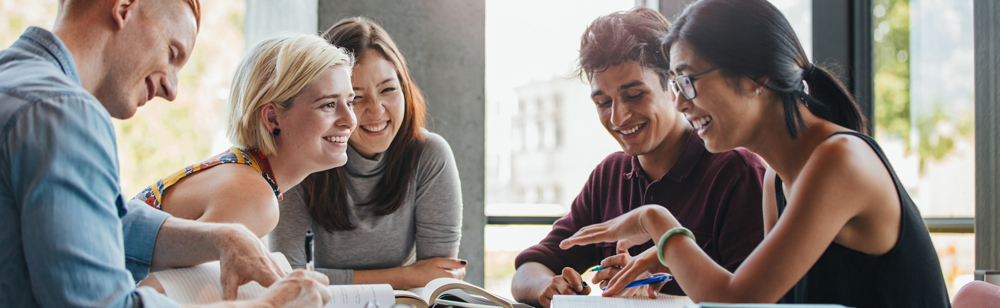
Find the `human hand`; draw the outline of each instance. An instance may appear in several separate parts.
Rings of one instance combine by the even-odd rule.
[[[223,289],[223,300],[236,300],[238,287],[254,280],[264,287],[270,286],[286,274],[272,257],[263,242],[254,234],[241,224],[225,224],[220,231],[216,232],[217,238],[215,242],[219,255],[221,271],[220,279]]]
[[[600,262],[600,266],[604,268],[597,272],[592,279],[592,283],[599,286],[602,289],[606,287],[608,282],[619,272],[620,272],[622,267],[626,265],[633,257],[625,250],[619,249],[616,255],[606,258]]]
[[[634,257],[625,258],[620,256],[629,254],[621,254],[607,258],[602,263],[603,267],[606,261],[609,264],[619,264],[626,258],[625,264],[608,280],[602,281],[602,286],[606,286],[602,295],[605,296],[638,296],[644,294],[651,298],[655,298],[665,283],[659,283],[625,289],[624,287],[637,279],[649,278],[653,273],[670,272],[669,268],[664,267],[660,262],[656,252],[658,248],[655,246]]]
[[[582,228],[572,236],[562,241],[559,246],[562,249],[568,249],[574,246],[580,246],[605,242],[618,242],[618,249],[623,250],[635,245],[647,242],[651,239],[650,233],[654,226],[646,226],[650,218],[661,218],[665,215],[672,219],[672,215],[662,206],[652,204],[637,208],[611,220]]]
[[[549,307],[552,299],[556,295],[585,295],[590,293],[591,291],[590,287],[584,282],[582,276],[571,267],[567,267],[562,270],[561,275],[554,276],[550,284],[538,298],[539,304],[543,307]]]
[[[299,307],[322,307],[330,301],[332,296],[328,288],[329,281],[327,276],[317,272],[303,270],[299,269],[274,283],[268,288],[268,292],[263,295],[260,299],[261,303],[268,307],[298,308]]]
[[[465,268],[467,261],[453,258],[437,257],[421,260],[403,268],[408,274],[404,276],[408,279],[410,287],[423,287],[432,280],[439,278],[451,278],[460,280],[465,277]]]

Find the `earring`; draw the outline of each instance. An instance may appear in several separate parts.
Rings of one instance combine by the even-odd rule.
[[[272,133],[273,133],[274,136],[278,136],[280,133],[280,128],[275,128]]]
[[[759,96],[761,95],[761,90],[762,89],[758,88],[756,90],[756,95]]]

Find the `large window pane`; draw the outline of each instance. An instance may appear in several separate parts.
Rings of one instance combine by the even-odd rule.
[[[973,217],[975,212],[974,101],[973,0],[875,0],[872,7],[875,84],[875,135],[907,190],[925,217]],[[933,234],[932,238],[941,261],[942,270],[951,295],[971,279],[974,269],[974,238],[972,234],[961,235]]]
[[[972,217],[974,213],[974,146],[973,99],[974,93],[972,0],[876,0],[873,5],[873,27],[875,70],[875,135],[881,144],[907,190],[925,217]]]
[[[937,252],[941,265],[942,271],[950,297],[954,298],[955,293],[965,284],[974,280],[975,256],[975,234],[931,234],[931,238]]]
[[[631,8],[635,0],[570,0],[548,1],[512,0],[486,0],[486,7],[486,183],[486,214],[508,216],[560,216],[568,212],[570,204],[582,188],[592,168],[610,153],[621,149],[600,124],[593,104],[589,97],[590,87],[578,78],[571,78],[579,48],[579,39],[590,22],[598,16]],[[518,252],[541,240],[550,230],[550,226],[488,226],[485,233],[486,265],[486,289],[509,297],[510,280],[514,273],[513,261]]]
[[[812,59],[812,0],[769,0],[786,17],[796,34],[806,54]]]

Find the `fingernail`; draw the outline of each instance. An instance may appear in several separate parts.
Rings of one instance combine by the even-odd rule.
[[[467,265],[468,262],[465,260],[460,260],[460,263],[463,265]]]

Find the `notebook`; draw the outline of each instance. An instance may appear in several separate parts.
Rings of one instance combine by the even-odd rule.
[[[431,281],[426,287],[408,290],[393,290],[389,284],[345,285],[334,285],[328,286],[333,298],[324,308],[367,308],[369,302],[377,303],[378,307],[390,307],[395,304],[407,304],[422,308],[438,304],[474,308],[499,307],[509,308],[530,307],[492,294],[478,287],[463,281],[449,278],[440,278]],[[222,289],[220,279],[221,272],[219,262],[215,261],[187,268],[172,269],[151,273],[161,284],[167,296],[182,304],[208,304],[222,301]],[[266,293],[267,289],[256,282],[252,282],[239,287],[237,300],[249,300],[257,298]],[[281,253],[271,253],[280,268],[288,272],[293,271],[286,258]]]
[[[643,297],[608,297],[577,295],[555,295],[551,303],[551,308],[567,308],[571,307],[578,308],[683,308],[687,305],[695,304],[686,296],[674,296],[661,294],[655,299],[651,299]]]

